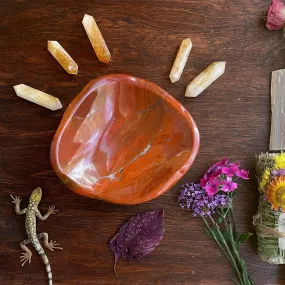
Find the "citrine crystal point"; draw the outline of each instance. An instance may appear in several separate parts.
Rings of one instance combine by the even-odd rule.
[[[20,84],[13,87],[17,95],[17,96],[36,104],[51,110],[53,111],[63,108],[59,99],[53,96],[41,91],[31,87],[24,84]]]
[[[186,63],[193,45],[191,39],[189,38],[187,38],[182,41],[182,42],[178,52],[172,68],[170,73],[169,77],[172,83],[173,83],[179,80],[181,76]]]
[[[74,60],[71,57],[60,44],[56,41],[48,41],[48,50],[58,62],[65,70],[68,74],[77,75],[78,73],[78,66]]]
[[[99,29],[93,16],[92,16],[85,14],[82,23],[89,39],[94,50],[98,58],[98,60],[102,62],[107,64],[110,63],[111,59],[111,55],[109,50],[101,33]]]
[[[185,95],[187,97],[196,97],[200,94],[206,89],[216,80],[221,76],[222,76],[225,71],[226,63],[225,61],[221,61],[219,62],[215,62],[213,63],[209,66],[202,72],[192,81],[188,84]]]

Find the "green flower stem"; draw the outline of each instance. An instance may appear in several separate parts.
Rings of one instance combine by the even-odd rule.
[[[237,267],[240,267],[239,271],[242,277],[241,281],[243,281],[243,284],[247,285],[251,285],[253,284],[247,272],[246,265],[244,261],[240,256],[238,250],[236,246],[235,239],[233,233],[235,233],[236,225],[235,221],[235,217],[232,203],[233,199],[232,193],[229,193],[229,197],[231,201],[230,205],[227,207],[225,212],[221,213],[218,210],[218,214],[223,218],[226,230],[230,235],[230,245],[234,254],[234,256],[236,260]],[[213,224],[214,223],[216,221],[212,220]],[[226,219],[228,214],[228,220]],[[229,227],[228,223],[229,221],[230,225]]]
[[[230,209],[231,216],[233,223],[233,231],[236,232],[236,221],[233,207],[233,203],[232,202]],[[233,202],[233,195],[234,194],[230,193],[230,196]]]
[[[237,260],[240,268],[241,274],[242,272],[243,281],[245,285],[252,285],[252,281],[251,281],[249,276],[247,272],[246,265],[243,259],[240,257],[239,252],[237,248],[234,236],[233,225],[235,221],[233,207],[231,207],[230,211],[230,215],[227,221],[225,218],[224,222],[226,229],[230,236],[230,244],[235,257]],[[232,224],[231,222],[231,218],[233,222]]]
[[[202,218],[207,228],[212,235],[213,238],[218,245],[225,256],[228,260],[230,263],[231,261],[231,260],[229,256],[225,250],[222,246],[218,239],[216,238],[215,234],[212,229],[209,225],[206,219],[202,216]]]
[[[230,202],[229,204],[226,208],[226,210],[224,213],[224,208],[221,208],[222,212],[222,213],[218,210],[220,209],[217,209],[217,213],[219,214],[222,219],[225,219],[229,212],[233,211],[233,199],[232,192],[228,194],[229,200],[230,198]],[[235,218],[233,213],[233,222],[235,228]]]
[[[243,281],[245,285],[252,285],[252,283],[247,272],[246,265],[244,261],[240,256],[237,248],[233,233],[232,225],[229,219],[229,222],[230,226],[227,225],[228,230],[230,235],[230,238],[231,246],[233,250],[233,252],[238,262],[241,269],[241,272],[243,277]],[[225,224],[227,224],[227,221],[225,221]]]
[[[241,283],[238,283],[235,279],[231,278],[232,281],[237,285],[241,285]]]
[[[222,241],[229,256],[230,260],[230,261],[236,272],[242,285],[246,285],[247,284],[243,282],[243,279],[240,271],[235,260],[229,247],[218,225],[214,220],[210,214],[209,217],[211,221],[216,228],[220,238]]]
[[[230,209],[231,207],[232,209],[232,202],[233,202],[231,197],[231,201],[229,205],[226,210],[226,211],[222,217],[224,219],[225,219]]]

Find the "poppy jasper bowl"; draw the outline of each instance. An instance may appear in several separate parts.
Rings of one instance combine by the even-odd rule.
[[[75,98],[65,112],[53,140],[51,147],[51,162],[54,170],[59,177],[70,189],[79,194],[87,197],[99,199],[118,204],[128,205],[146,202],[155,198],[166,192],[172,186],[188,171],[195,159],[199,149],[199,134],[198,129],[192,117],[182,105],[169,94],[154,83],[128,75],[119,74],[105,76],[90,82]]]

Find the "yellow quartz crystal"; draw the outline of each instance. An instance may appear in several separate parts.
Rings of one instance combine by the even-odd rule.
[[[187,97],[196,97],[201,93],[207,88],[216,80],[221,76],[222,76],[225,71],[226,64],[225,60],[220,62],[215,62],[213,63],[209,66],[202,72],[192,81],[188,84],[185,95]]]
[[[173,83],[179,80],[180,78],[186,63],[191,50],[193,45],[190,38],[188,38],[183,40],[180,47],[178,52],[174,63],[169,76],[172,83]]]
[[[94,17],[86,14],[85,15],[82,22],[88,37],[97,56],[99,60],[100,61],[107,64],[109,63],[111,59],[111,55],[102,35],[95,21]]]
[[[54,111],[62,108],[62,106],[58,98],[28,86],[24,84],[20,84],[13,87],[17,95],[18,96],[29,101],[51,110]]]
[[[48,50],[59,63],[66,71],[67,73],[76,75],[78,72],[78,66],[75,62],[71,57],[57,41],[48,41]]]

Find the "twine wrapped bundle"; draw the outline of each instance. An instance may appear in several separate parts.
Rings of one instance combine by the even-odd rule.
[[[261,259],[271,264],[285,264],[285,186],[285,153],[262,153],[257,158],[257,172],[258,186],[260,194],[258,209],[257,213],[253,218],[253,223],[256,229],[258,246],[258,252]]]

